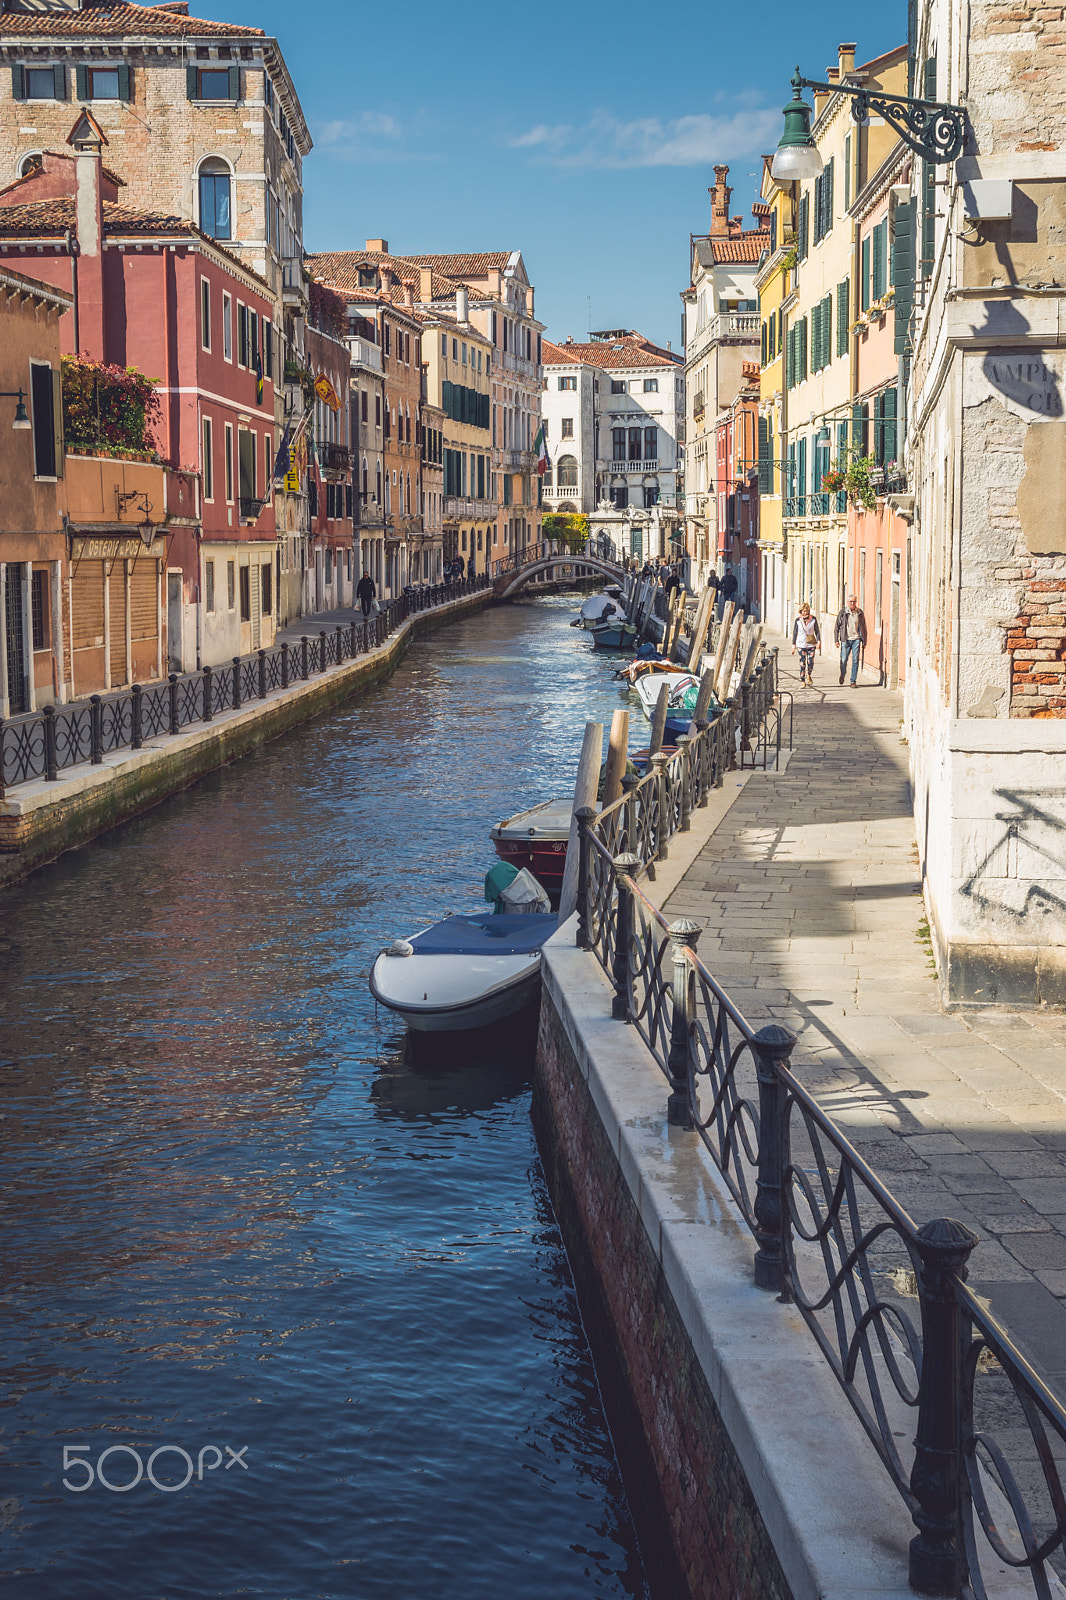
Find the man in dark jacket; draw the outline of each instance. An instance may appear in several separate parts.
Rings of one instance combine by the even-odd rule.
[[[863,611],[858,607],[856,595],[850,595],[846,606],[840,612],[836,620],[834,631],[834,642],[840,647],[840,668],[839,683],[843,686],[850,659],[850,687],[856,687],[860,653],[864,653],[868,637],[867,626]]]
[[[359,600],[364,618],[369,616],[376,593],[376,585],[369,573],[365,571],[356,588],[356,593]]]

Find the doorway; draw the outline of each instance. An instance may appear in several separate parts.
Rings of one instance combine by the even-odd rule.
[[[9,710],[11,716],[28,710],[23,613],[24,566],[21,562],[6,565],[4,602],[5,608]]]
[[[167,657],[169,670],[180,673],[183,669],[183,652],[182,645],[183,623],[183,581],[181,572],[167,572]]]

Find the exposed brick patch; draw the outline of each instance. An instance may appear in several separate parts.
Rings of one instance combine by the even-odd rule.
[[[1011,716],[1058,717],[1066,716],[1066,708],[1060,696],[1066,664],[1066,579],[1036,575],[1036,569],[1027,569],[1025,594],[1018,613],[1008,627],[1005,638],[1005,649],[1011,657],[1011,695],[1010,712]]]
[[[541,1008],[534,1109],[538,1140],[551,1194],[575,1272],[586,1320],[600,1323],[612,1346],[611,1359],[621,1372],[644,1437],[664,1524],[690,1595],[705,1600],[792,1600],[792,1593],[758,1509],[754,1496],[649,1241],[639,1214],[550,998],[545,994]]]

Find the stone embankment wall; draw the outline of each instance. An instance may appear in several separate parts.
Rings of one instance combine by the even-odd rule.
[[[18,880],[65,851],[80,845],[189,786],[208,773],[252,753],[285,732],[338,705],[390,672],[402,657],[411,639],[492,603],[490,590],[411,616],[381,647],[314,678],[174,735],[150,741],[139,751],[125,750],[106,756],[102,765],[69,769],[54,783],[38,781],[10,789],[0,803],[0,886]]]

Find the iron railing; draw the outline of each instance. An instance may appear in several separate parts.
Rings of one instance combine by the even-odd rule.
[[[577,944],[594,952],[613,987],[612,1017],[635,1028],[667,1079],[666,1120],[699,1135],[753,1236],[753,1281],[796,1305],[916,1525],[909,1556],[909,1582],[919,1593],[977,1600],[1017,1593],[1020,1573],[1038,1600],[1050,1600],[1066,1570],[1066,1411],[964,1280],[977,1235],[951,1218],[917,1224],[790,1069],[795,1038],[779,1024],[755,1030],[696,953],[701,929],[688,919],[668,923],[639,885],[666,852],[671,833],[687,826],[691,803],[700,805],[744,714],[730,707],[668,762],[660,759],[642,800],[635,787],[605,812],[581,811]]]
[[[538,561],[554,558],[579,566],[584,559],[591,558],[600,560],[616,568],[618,581],[624,576],[613,542],[590,538],[579,550],[571,549],[564,540],[545,540],[515,549],[491,564],[492,576],[498,577],[520,570]]]
[[[82,763],[101,764],[105,755],[121,749],[140,749],[146,741],[172,735],[193,724],[210,722],[215,716],[269,696],[376,648],[408,617],[489,587],[488,576],[481,575],[469,580],[408,589],[367,620],[354,621],[233,660],[147,686],[137,685],[106,697],[101,695],[0,722],[0,798],[7,789],[39,779],[56,782],[60,772]]]

